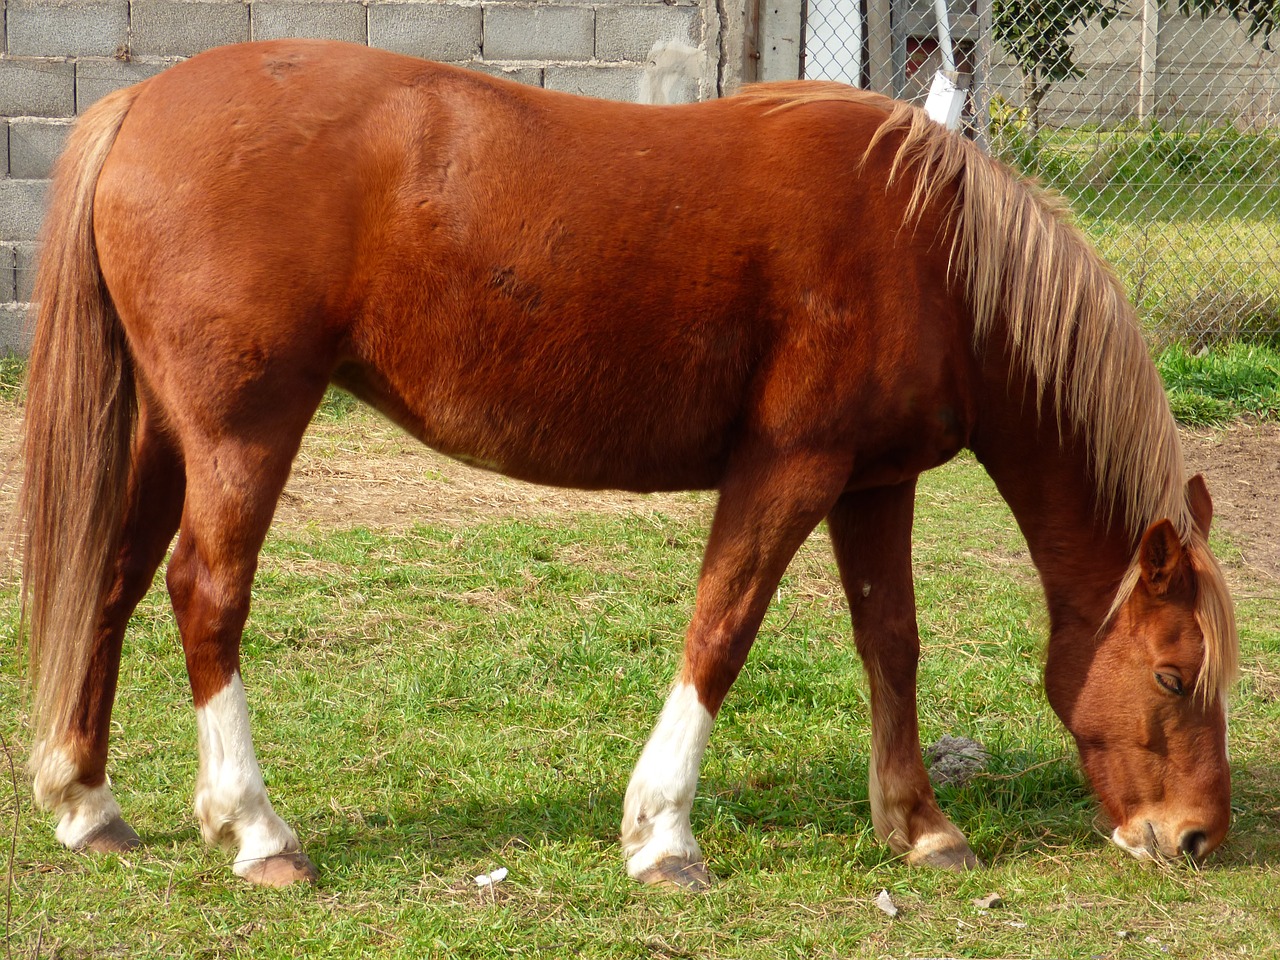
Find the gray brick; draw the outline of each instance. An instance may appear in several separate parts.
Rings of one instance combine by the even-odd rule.
[[[16,246],[12,244],[0,244],[0,303],[10,303],[16,299]]]
[[[595,11],[591,8],[576,6],[547,6],[525,7],[497,5],[484,7],[484,56],[489,59],[532,60],[589,60],[594,56],[595,40]]]
[[[700,10],[695,7],[608,6],[602,6],[596,12],[595,55],[599,60],[614,61],[645,61],[655,42],[662,40],[679,40],[698,44],[701,24]]]
[[[466,7],[448,3],[423,3],[381,4],[368,7],[369,45],[379,48],[435,60],[466,60],[479,54],[483,27],[483,12],[479,6]]]
[[[252,37],[256,40],[302,37],[339,40],[361,43],[367,43],[366,9],[360,2],[270,2],[255,0],[251,8]]]
[[[73,63],[28,59],[0,58],[0,116],[70,117],[74,114],[74,85],[75,67]]]
[[[135,60],[127,62],[98,59],[80,59],[77,64],[75,78],[77,111],[82,113],[91,105],[110,92],[135,84],[166,69],[171,64],[161,61],[143,61]]]
[[[129,17],[127,0],[7,0],[7,53],[20,56],[66,57],[83,55],[94,56],[111,56],[128,43]]]
[[[24,305],[9,304],[0,306],[0,353],[25,356],[29,353],[31,340],[27,322],[28,308]]]
[[[640,67],[574,66],[548,66],[545,71],[545,88],[605,99],[635,102],[638,98],[640,83],[643,72]]]
[[[539,67],[516,66],[476,61],[468,61],[456,65],[479,72],[533,86],[543,86],[543,69]]]
[[[211,47],[249,40],[249,11],[245,3],[187,2],[180,0],[132,0],[131,51],[138,56],[189,56]]]
[[[32,298],[32,293],[34,285],[38,244],[31,242],[13,244],[16,259],[15,268],[16,297],[19,302],[29,302]]]
[[[0,183],[0,241],[24,241],[37,239],[44,208],[44,197],[47,180],[36,180],[2,179]]]
[[[70,122],[65,120],[45,120],[24,119],[9,121],[9,156],[10,176],[20,179],[43,179],[50,175],[54,162],[61,151],[71,127]]]

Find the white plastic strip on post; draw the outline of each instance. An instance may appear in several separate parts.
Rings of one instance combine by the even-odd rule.
[[[943,70],[952,75],[950,79],[955,80],[956,66],[953,49],[948,10],[946,0],[935,0],[934,5],[937,22],[937,31],[939,46],[943,64]]]
[[[958,75],[956,69],[946,0],[935,0],[934,4],[937,23],[937,34],[943,69],[935,74],[925,106],[926,114],[952,131],[958,127],[966,93],[958,87]]]

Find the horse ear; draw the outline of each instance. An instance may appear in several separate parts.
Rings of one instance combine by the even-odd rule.
[[[1183,556],[1183,547],[1171,520],[1162,519],[1151,526],[1144,535],[1139,550],[1139,562],[1142,581],[1154,595],[1161,596],[1166,592]]]
[[[1213,504],[1203,474],[1198,473],[1187,482],[1186,489],[1188,504],[1197,528],[1203,538],[1208,538],[1213,515]]]

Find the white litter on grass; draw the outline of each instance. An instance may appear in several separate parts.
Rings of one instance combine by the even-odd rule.
[[[895,905],[886,889],[882,889],[879,893],[875,902],[877,907],[891,918],[896,918],[899,913],[899,908]]]
[[[504,867],[500,867],[487,874],[480,874],[473,879],[478,887],[490,887],[495,885],[505,879],[508,875],[508,869]]]

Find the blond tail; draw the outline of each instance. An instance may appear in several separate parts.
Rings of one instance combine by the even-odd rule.
[[[87,682],[93,639],[122,524],[136,402],[131,362],[122,328],[100,273],[93,227],[93,202],[99,175],[137,91],[136,87],[110,94],[78,120],[57,166],[42,235],[43,242],[35,291],[38,310],[29,364],[26,412],[22,446],[25,468],[18,508],[23,537],[23,618],[27,630],[33,682],[34,760],[45,748],[65,744],[75,736],[75,707]]]

